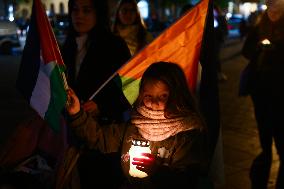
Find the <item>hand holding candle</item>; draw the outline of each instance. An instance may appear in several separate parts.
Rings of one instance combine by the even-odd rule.
[[[149,153],[142,153],[140,157],[134,157],[132,163],[132,165],[136,165],[136,169],[140,170],[140,171],[144,172],[148,175],[150,175],[154,173],[157,168],[157,166],[155,156]]]
[[[145,166],[147,167],[146,170],[147,172],[149,162],[150,162],[150,159],[147,157],[152,157],[150,148],[150,144],[149,141],[136,140],[132,140],[132,145],[130,149],[129,148],[130,161],[130,165],[129,174],[133,177],[143,178],[148,176],[149,175],[145,172],[141,170],[145,170]],[[138,162],[137,163],[136,161],[134,165],[133,162],[138,160]],[[140,159],[144,159],[143,160],[143,161],[139,161]],[[139,168],[135,165],[136,163],[139,167]],[[145,163],[147,164],[144,166],[142,166],[145,164]],[[147,154],[146,156],[143,154]],[[146,159],[149,159],[148,161]],[[153,157],[152,159],[154,159]],[[146,160],[145,162],[144,160]],[[142,163],[144,162],[144,164]],[[137,160],[134,160],[135,159]]]

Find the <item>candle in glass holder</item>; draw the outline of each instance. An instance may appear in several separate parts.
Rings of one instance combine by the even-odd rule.
[[[150,147],[150,143],[149,141],[137,140],[132,140],[132,145],[129,151],[130,159],[130,165],[129,174],[133,177],[143,178],[148,176],[147,173],[144,172],[137,169],[136,167],[137,166],[132,164],[133,160],[133,158],[148,158],[144,156],[142,156],[142,153],[151,153]]]

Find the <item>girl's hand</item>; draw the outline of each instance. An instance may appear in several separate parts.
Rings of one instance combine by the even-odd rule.
[[[82,105],[82,107],[84,110],[85,111],[94,114],[92,115],[97,115],[99,112],[97,104],[93,101],[91,100],[90,100],[86,102]]]
[[[74,115],[80,111],[80,103],[78,98],[75,93],[72,89],[68,89],[67,92],[67,98],[66,107],[67,111],[70,115]]]
[[[157,164],[157,160],[156,162],[155,156],[149,153],[142,153],[142,156],[144,157],[138,158],[133,158],[133,162],[132,163],[134,166],[135,164],[137,169],[146,173],[149,175],[151,175],[155,173],[157,169],[158,165]]]

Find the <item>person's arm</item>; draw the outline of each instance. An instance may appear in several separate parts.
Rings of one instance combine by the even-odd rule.
[[[67,109],[69,115],[68,119],[69,125],[77,136],[85,141],[90,148],[100,149],[99,150],[105,153],[116,152],[118,151],[121,144],[122,136],[124,132],[126,124],[119,125],[115,124],[107,125],[103,127],[88,113],[83,110],[80,106],[79,100],[73,91],[68,91],[69,103]]]

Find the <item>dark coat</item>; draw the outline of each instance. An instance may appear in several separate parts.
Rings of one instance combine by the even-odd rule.
[[[87,39],[88,49],[85,57],[83,61],[76,81],[75,78],[76,43],[74,39],[67,41],[63,49],[63,58],[67,68],[67,73],[68,83],[75,91],[81,101],[87,101],[100,86],[108,79],[125,63],[126,63],[131,56],[127,46],[123,39],[114,35],[109,32],[95,32]],[[122,91],[120,78],[116,76],[104,87],[102,91],[97,94],[93,99],[97,104],[101,113],[101,120],[115,120],[122,121],[122,112],[129,108],[130,106]]]
[[[69,86],[75,91],[81,101],[87,101],[99,87],[113,75],[131,56],[128,47],[122,38],[114,35],[110,32],[93,30],[87,40],[87,51],[82,63],[76,81],[75,78],[75,65],[77,46],[75,39],[75,37],[68,36],[62,50],[63,58],[67,68],[67,78]],[[110,154],[106,155],[103,154],[97,150],[91,150],[85,147],[75,167],[78,171],[80,178],[80,185],[81,189],[93,187],[89,185],[95,177],[97,180],[96,185],[99,186],[104,185],[108,188],[111,188],[112,183],[118,182],[120,175],[118,165],[115,155]],[[108,124],[114,122],[122,122],[125,120],[123,113],[130,108],[130,104],[125,97],[122,91],[122,86],[120,78],[117,74],[93,99],[98,106],[100,112],[99,121],[102,124]],[[70,137],[71,143],[80,148],[83,143],[70,133],[71,139]],[[105,179],[108,178],[110,182],[107,182],[111,185],[105,185]],[[76,182],[73,175],[70,182]],[[75,188],[79,188],[79,186],[75,186]]]
[[[158,170],[153,175],[140,179],[129,176],[130,162],[129,150],[131,147],[132,139],[147,140],[142,137],[137,128],[132,123],[114,124],[109,125],[106,127],[102,127],[89,115],[81,110],[80,112],[69,119],[70,125],[78,136],[85,140],[90,148],[97,149],[105,153],[113,153],[117,152],[121,153],[120,158],[123,172],[126,180],[121,188],[143,189],[145,188],[149,189],[154,188],[160,189],[171,188],[188,188],[193,189],[197,188],[198,180],[206,168],[208,163],[207,144],[207,135],[205,129],[194,129],[181,132],[162,141],[149,141],[150,143],[151,154],[155,155],[159,166]],[[192,115],[193,122],[200,122],[199,117]],[[120,188],[118,185],[113,188]]]
[[[214,28],[215,39],[216,41],[214,42],[219,43],[221,44],[224,43],[226,36],[227,38],[228,32],[228,26],[227,21],[225,17],[226,16],[220,15],[215,18],[218,24],[218,26]]]
[[[248,78],[250,94],[251,93],[255,94],[270,95],[266,97],[277,97],[283,98],[284,94],[281,89],[284,82],[284,56],[283,52],[284,46],[284,17],[274,23],[269,20],[267,13],[264,13],[259,23],[250,31],[243,47],[242,52],[245,58],[249,59],[249,66],[250,68]],[[266,39],[270,41],[270,44],[262,44],[262,40]]]

